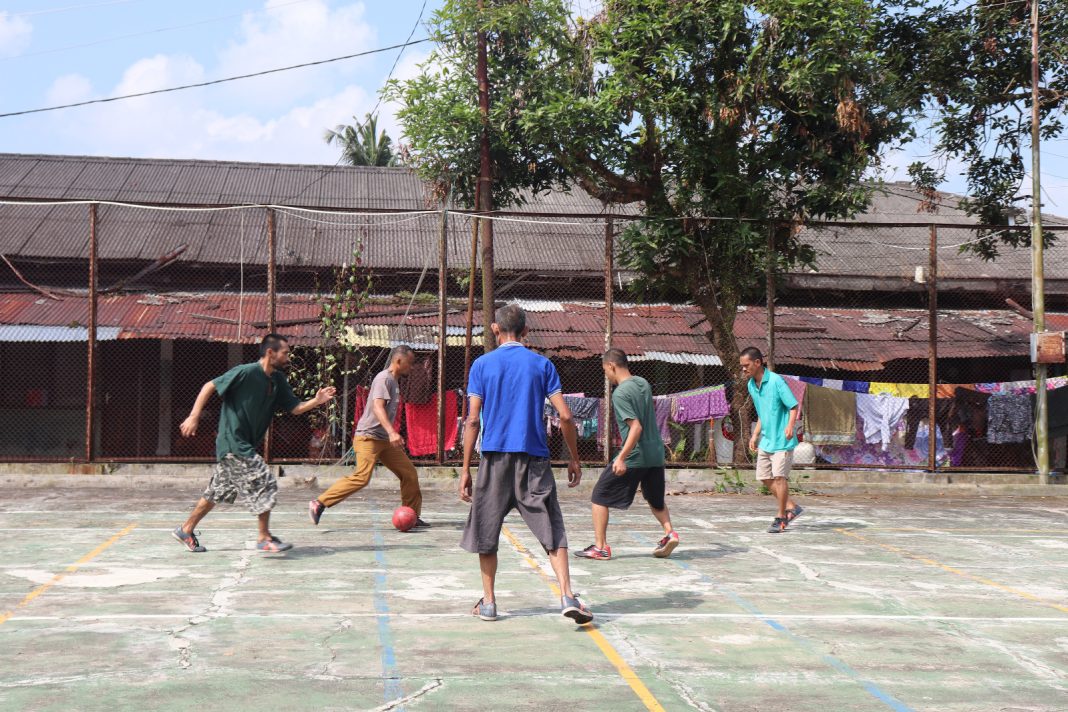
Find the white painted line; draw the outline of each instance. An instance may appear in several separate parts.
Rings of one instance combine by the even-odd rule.
[[[1027,622],[1068,625],[1068,617],[981,617],[926,615],[832,614],[786,614],[772,613],[762,614],[736,613],[632,613],[604,612],[598,608],[596,616],[623,622],[629,621],[710,620],[753,620],[762,621],[766,619],[799,621],[888,622],[965,622],[1011,624]],[[13,616],[8,622],[25,621],[29,622],[44,621],[85,622],[112,620],[170,620],[197,617],[189,614],[113,614],[66,616]],[[227,613],[224,619],[315,619],[338,618],[379,618],[382,614],[375,612],[332,612],[310,613]],[[391,612],[387,614],[390,618],[405,619],[472,619],[471,613],[465,611],[453,613],[413,613]],[[559,611],[553,607],[542,612],[501,613],[501,618],[559,618]]]

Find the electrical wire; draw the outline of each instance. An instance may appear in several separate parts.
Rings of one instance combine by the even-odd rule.
[[[41,113],[98,104],[107,103],[204,87],[284,72],[307,67],[318,66],[384,52],[403,47],[430,42],[430,37],[422,39],[347,55],[266,70],[207,81],[135,93],[20,111],[0,113],[0,119]]]

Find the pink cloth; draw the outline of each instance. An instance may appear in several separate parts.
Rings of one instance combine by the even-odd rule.
[[[424,404],[404,403],[407,421],[407,444],[410,455],[418,457],[437,454],[437,394],[434,394],[431,400]],[[446,391],[444,414],[445,420],[445,450],[449,451],[455,448],[457,439],[459,402],[455,391]]]
[[[801,408],[799,411],[803,409],[804,397],[808,383],[791,377],[784,377],[784,380],[788,386]]]
[[[354,423],[353,440],[356,437],[355,428],[368,405],[370,389],[363,386],[357,386],[355,393],[354,416]],[[400,431],[404,411],[403,407],[404,403],[402,399],[398,406],[394,425],[394,429]]]

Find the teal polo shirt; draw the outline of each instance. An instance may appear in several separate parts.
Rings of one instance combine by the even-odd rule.
[[[765,370],[761,383],[757,386],[754,379],[748,381],[748,391],[753,400],[758,419],[761,425],[761,437],[758,445],[759,449],[767,453],[793,450],[799,444],[795,434],[790,440],[785,437],[785,431],[788,423],[790,410],[798,406],[798,402],[782,377],[769,370]]]

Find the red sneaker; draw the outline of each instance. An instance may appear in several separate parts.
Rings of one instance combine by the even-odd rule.
[[[603,549],[598,549],[595,545],[591,545],[582,550],[574,553],[576,557],[599,560],[611,560],[611,550],[610,546],[607,546]]]
[[[678,535],[674,530],[660,540],[654,550],[653,555],[658,558],[668,558],[678,545],[680,540]]]

